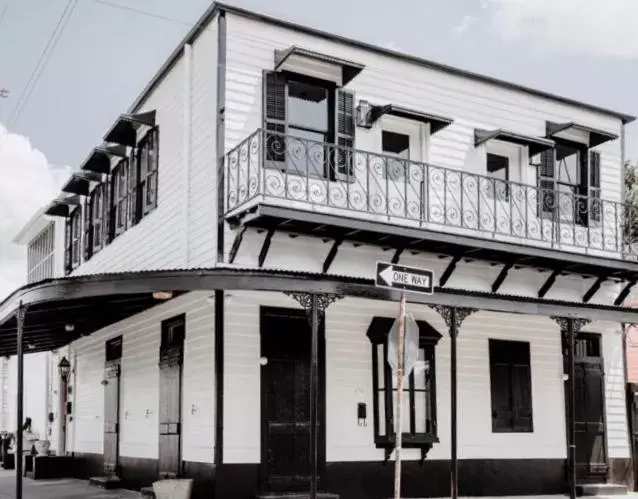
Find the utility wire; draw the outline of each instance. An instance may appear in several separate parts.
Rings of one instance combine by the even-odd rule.
[[[2,8],[0,11],[0,25],[1,25],[4,18],[8,9],[9,0],[5,0],[3,4]]]
[[[64,10],[57,23],[27,83],[24,90],[20,96],[9,121],[14,125],[17,122],[41,76],[59,40],[62,33],[65,29],[69,19],[77,5],[78,0],[68,0]]]
[[[192,23],[171,18],[150,12],[119,4],[110,2],[106,0],[91,0],[92,2],[132,12],[150,17],[180,24],[191,27]]]

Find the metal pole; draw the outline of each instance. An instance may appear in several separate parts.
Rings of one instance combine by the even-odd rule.
[[[450,313],[450,350],[451,362],[450,367],[451,389],[451,487],[451,499],[458,499],[458,466],[457,443],[457,341],[458,331],[457,312],[456,308],[451,308]]]
[[[403,422],[402,411],[404,383],[404,335],[405,319],[406,297],[404,292],[401,296],[398,323],[398,336],[397,389],[396,431],[395,446],[395,478],[394,495],[395,499],[400,499],[401,495],[401,456],[402,440]]]
[[[566,319],[567,329],[568,369],[567,397],[568,403],[568,464],[569,486],[570,499],[576,499],[576,450],[575,439],[576,435],[575,428],[575,386],[574,382],[575,378],[574,351],[574,323],[573,319]]]
[[[17,374],[18,378],[17,395],[17,418],[16,447],[14,457],[16,473],[16,499],[22,499],[23,479],[22,480],[23,464],[23,434],[22,425],[24,417],[23,412],[23,395],[24,367],[23,344],[24,323],[26,312],[24,305],[20,302],[18,307],[17,314]]]
[[[310,383],[310,457],[311,463],[310,499],[317,499],[318,466],[318,373],[318,324],[319,320],[318,303],[318,296],[312,293],[311,298],[311,360]]]

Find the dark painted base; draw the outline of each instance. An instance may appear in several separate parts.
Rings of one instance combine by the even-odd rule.
[[[459,494],[465,496],[492,496],[561,494],[564,487],[565,460],[463,460],[459,461]],[[327,464],[320,480],[320,490],[339,495],[341,499],[386,499],[393,496],[394,474],[394,462],[341,462]],[[422,465],[413,461],[404,462],[402,470],[402,496],[407,497],[448,497],[450,492],[450,461],[426,460]],[[259,496],[259,464],[226,464],[217,470],[216,497],[226,499],[243,499]]]
[[[27,475],[36,480],[43,479],[69,478],[73,476],[74,462],[74,458],[70,456],[35,456],[33,463],[33,467],[32,472]]]
[[[122,456],[119,460],[119,477],[121,481],[120,487],[139,491],[143,488],[152,486],[152,483],[158,479],[158,460],[126,457]],[[183,462],[183,478],[193,478],[193,490],[191,499],[210,499],[214,488],[214,469],[212,464],[188,462]],[[101,455],[91,454],[81,454],[75,453],[76,461],[81,464],[77,467],[78,472],[75,477],[82,479],[103,475],[103,459]]]
[[[6,470],[10,470],[15,469],[15,465],[14,454],[6,454],[2,463],[2,468]]]
[[[107,476],[97,476],[89,478],[89,483],[94,486],[108,490],[111,490],[121,488],[122,484],[122,480],[118,477],[114,475]]]

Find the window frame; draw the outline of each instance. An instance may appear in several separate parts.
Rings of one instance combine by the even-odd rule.
[[[492,433],[534,433],[533,387],[532,380],[531,349],[531,343],[527,341],[512,340],[506,339],[488,338],[488,355],[491,421]],[[511,413],[511,420],[507,426],[499,417],[499,406],[503,401],[498,399],[498,394],[495,379],[503,380],[502,375],[496,372],[497,364],[505,365],[509,372],[508,384],[509,396],[507,412]],[[528,384],[528,400],[521,402],[525,388],[519,383],[524,382],[519,376],[517,384],[514,380],[513,369],[522,367],[524,370],[522,374]],[[521,415],[519,411],[524,410],[527,405],[530,415]],[[516,407],[517,401],[521,403],[519,408]]]
[[[154,211],[157,206],[158,200],[159,149],[159,127],[155,126],[148,130],[144,136],[138,143],[135,153],[136,159],[136,195],[135,197],[136,205],[135,224]],[[148,196],[149,192],[149,184],[152,192],[152,198],[149,202]],[[151,164],[152,168],[143,169],[143,165]]]
[[[374,317],[368,329],[368,334],[371,344],[373,407],[374,442],[377,448],[385,450],[386,461],[394,449],[396,437],[394,430],[394,394],[396,390],[393,380],[394,376],[387,361],[387,340],[394,318]],[[436,346],[442,335],[425,321],[417,320],[419,328],[419,349],[424,351],[424,360],[429,361],[429,368],[424,381],[424,387],[421,391],[425,392],[423,412],[426,428],[425,433],[416,432],[417,419],[415,376],[413,371],[407,378],[404,388],[404,399],[407,395],[410,408],[408,428],[402,432],[402,446],[406,448],[420,449],[423,459],[434,443],[439,443],[437,425]],[[380,431],[383,417],[384,434]],[[383,375],[383,385],[379,377],[380,371]],[[378,358],[381,349],[383,359]],[[381,369],[379,362],[383,362],[383,369]],[[430,424],[428,429],[428,415]],[[384,400],[383,406],[380,399]]]
[[[129,179],[131,159],[135,157],[133,151],[129,157],[122,158],[111,172],[111,177],[110,222],[111,231],[113,239],[125,232],[129,226],[129,196],[130,192]],[[123,182],[123,188],[121,182]]]
[[[82,262],[82,224],[83,212],[82,208],[79,204],[71,212],[66,222],[65,245],[65,271],[67,275],[80,266]]]

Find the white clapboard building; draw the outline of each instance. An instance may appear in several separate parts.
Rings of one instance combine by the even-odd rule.
[[[376,286],[377,262],[433,270],[433,294],[408,292],[407,309],[418,324],[419,358],[403,389],[403,497],[546,494],[633,488],[632,444],[627,412],[622,323],[638,322],[638,312],[622,306],[638,276],[635,219],[623,203],[624,127],[633,117],[217,3],[208,10],[129,109],[119,116],[41,215],[28,247],[46,238],[45,251],[30,251],[30,269],[39,279],[0,303],[0,355],[51,351],[52,447],[72,459],[75,474],[108,486],[142,488],[163,477],[194,478],[194,497],[230,499],[301,494],[377,499],[391,497],[394,481],[396,379],[386,361],[387,337],[399,310],[400,290]],[[70,375],[60,381],[57,366],[63,357],[71,362]],[[47,274],[38,270],[50,256],[55,261]]]

